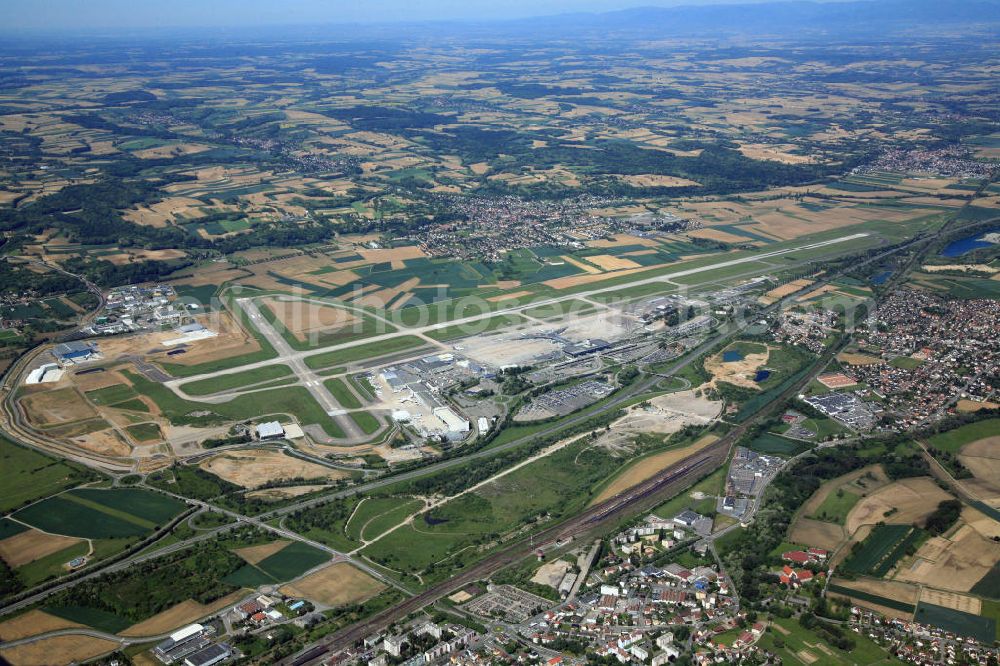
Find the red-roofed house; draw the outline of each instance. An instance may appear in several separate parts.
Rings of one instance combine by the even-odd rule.
[[[828,551],[824,549],[814,548],[809,548],[807,552],[810,555],[816,558],[821,560],[825,560],[828,555]]]
[[[782,559],[799,564],[806,564],[813,560],[808,553],[798,550],[794,551],[787,551],[782,554]]]

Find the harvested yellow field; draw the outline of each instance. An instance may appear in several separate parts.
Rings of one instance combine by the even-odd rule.
[[[837,358],[841,361],[850,365],[860,366],[880,364],[884,361],[881,358],[867,354],[857,353],[840,353]]]
[[[209,150],[211,147],[203,144],[191,143],[183,143],[154,147],[136,151],[131,154],[141,159],[164,159],[195,154]]]
[[[250,564],[254,565],[279,552],[291,543],[289,540],[278,540],[268,543],[236,549],[233,552]]]
[[[489,302],[499,302],[508,300],[517,299],[527,296],[531,296],[533,292],[528,290],[524,290],[491,297],[486,299]]]
[[[719,439],[714,435],[706,435],[694,443],[688,446],[653,455],[643,459],[628,468],[611,483],[594,499],[592,503],[599,503],[635,486],[678,463],[685,458],[705,448]]]
[[[324,331],[330,331],[357,324],[360,320],[349,311],[341,308],[283,297],[269,297],[260,301],[271,310],[286,329],[298,339],[304,341],[309,334]]]
[[[989,503],[994,503],[1000,496],[1000,436],[993,436],[974,441],[962,447],[959,456],[960,461],[969,469],[974,478],[970,480],[962,480],[963,484],[972,487],[981,498]]]
[[[925,587],[921,589],[920,602],[943,606],[975,615],[979,615],[981,610],[981,600],[972,596],[945,591]]]
[[[376,595],[385,588],[384,584],[346,562],[339,562],[313,573],[298,581],[281,587],[280,592],[286,596],[305,598],[330,607],[335,607],[362,602]]]
[[[356,305],[380,308],[384,308],[398,296],[411,291],[420,285],[420,277],[413,277],[394,287],[385,288],[367,293],[353,302]]]
[[[925,542],[911,560],[900,565],[895,579],[934,587],[956,592],[967,592],[987,574],[1000,558],[1000,550],[992,540],[984,537],[969,525],[962,525],[950,538],[934,537]]]
[[[558,290],[571,288],[605,280],[612,277],[616,278],[626,275],[631,275],[654,269],[661,268],[668,264],[657,264],[650,266],[620,271],[612,275],[605,273],[562,277],[544,281],[543,284]]]
[[[236,603],[245,594],[245,590],[238,590],[226,596],[207,604],[202,604],[190,599],[182,602],[137,624],[131,626],[120,632],[120,636],[154,636],[166,633],[187,625]]]
[[[993,539],[1000,538],[1000,522],[971,507],[967,506],[963,508],[961,516],[962,521],[987,539]]]
[[[740,236],[723,230],[709,227],[700,229],[686,233],[691,237],[719,241],[724,243],[737,244],[743,244],[750,243],[752,240],[744,236]]]
[[[599,268],[587,262],[583,261],[569,255],[564,255],[559,258],[563,261],[579,268],[590,274],[601,274],[602,272]]]
[[[847,538],[843,527],[837,524],[806,518],[797,518],[789,532],[789,540],[795,543],[807,544],[812,547],[822,548],[831,551],[836,550]]]
[[[128,221],[147,226],[162,227],[177,221],[179,216],[188,219],[195,219],[206,215],[199,209],[205,206],[204,202],[193,198],[179,196],[166,198],[153,204],[140,206],[134,209],[127,210],[122,214]]]
[[[249,489],[258,487],[267,483],[298,478],[333,480],[346,477],[347,473],[285,455],[279,451],[258,449],[231,451],[208,458],[200,466],[205,470],[217,475],[226,480]]]
[[[809,286],[813,284],[813,280],[804,278],[795,280],[779,286],[765,293],[760,300],[766,304],[772,303]]]
[[[0,556],[11,568],[16,568],[46,556],[60,551],[82,541],[82,539],[51,534],[32,529],[25,531],[0,541]]]
[[[846,528],[849,534],[853,534],[861,525],[873,525],[879,522],[885,522],[891,524],[906,524],[921,523],[943,501],[954,498],[943,490],[929,477],[918,477],[898,481],[882,487],[867,497],[862,498],[852,509],[846,520]]]
[[[700,182],[672,176],[649,174],[637,174],[635,175],[629,175],[617,176],[620,180],[635,187],[665,187],[670,188],[679,187],[700,186]]]
[[[587,257],[587,260],[604,270],[611,271],[617,271],[627,269],[640,268],[639,264],[626,258],[609,255],[595,255]]]
[[[0,641],[11,641],[61,629],[84,627],[84,625],[49,614],[37,609],[34,609],[16,617],[0,623]]]
[[[919,590],[916,586],[899,582],[868,579],[854,580],[848,580],[836,578],[835,583],[840,586],[863,592],[912,604],[917,602]],[[906,612],[873,603],[867,600],[832,591],[828,594],[837,597],[846,597],[851,599],[854,604],[879,612],[887,617],[907,620],[911,619],[911,614]]]
[[[757,144],[742,144],[739,148],[739,152],[751,159],[771,161],[779,162],[785,164],[796,164],[811,163],[815,161],[812,157],[801,155],[793,154],[787,151],[795,147],[789,144],[785,145]]]
[[[109,255],[101,258],[119,266],[126,265],[141,261],[163,261],[182,258],[186,256],[185,251],[174,249],[164,249],[160,250],[145,250]]]
[[[87,661],[116,650],[119,646],[119,642],[85,636],[59,636],[0,650],[0,656],[13,666],[51,666],[55,664],[67,664]]]
[[[956,404],[956,409],[960,412],[967,413],[979,411],[985,409],[997,409],[1000,405],[997,403],[986,401],[975,401],[967,399],[960,399]]]
[[[400,261],[426,257],[425,253],[417,246],[403,246],[403,247],[383,249],[364,249],[360,248],[356,251],[365,259],[366,263],[376,263]]]

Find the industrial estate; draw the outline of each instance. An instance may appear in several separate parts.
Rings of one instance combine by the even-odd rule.
[[[1000,140],[996,4],[960,2],[957,9],[891,2],[896,18],[851,2],[810,5],[793,19],[784,5],[753,5],[768,27],[736,20],[748,7],[653,9],[471,27],[368,26],[349,36],[231,34],[223,44],[156,34],[141,45],[122,35],[118,56],[85,38],[0,45],[0,224],[4,242],[0,307],[0,664],[252,664],[410,666],[453,664],[997,664],[1000,654]]]

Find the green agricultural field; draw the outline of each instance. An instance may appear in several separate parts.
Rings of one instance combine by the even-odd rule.
[[[293,373],[287,365],[270,365],[250,370],[223,375],[207,379],[190,382],[181,385],[181,389],[186,393],[192,396],[202,396],[225,391],[235,390],[287,377]]]
[[[303,425],[319,424],[330,437],[343,438],[344,434],[311,395],[305,387],[299,386],[282,387],[238,396],[227,402],[209,404],[182,399],[161,384],[149,380],[138,374],[123,370],[138,392],[152,399],[171,422],[176,425],[204,425],[250,419],[262,420],[286,414],[293,416]]]
[[[819,520],[843,525],[850,511],[860,499],[861,495],[842,489],[838,489],[828,495],[816,510],[810,517]]]
[[[860,546],[855,548],[842,566],[844,570],[852,573],[882,577],[906,554],[908,548],[914,546],[924,535],[923,531],[908,525],[893,525],[881,524],[876,526]]]
[[[299,541],[295,541],[278,552],[257,563],[257,567],[277,581],[282,582],[293,579],[318,566],[328,561],[332,557],[327,553]]]
[[[970,589],[970,593],[983,597],[1000,600],[1000,563],[996,563],[987,573],[987,574]]]
[[[112,489],[108,490],[80,489],[49,498],[15,513],[17,519],[44,531],[83,538],[119,538],[145,535],[183,510],[183,503],[166,496],[139,489]]]
[[[914,618],[916,622],[932,625],[961,636],[971,637],[982,643],[989,645],[996,639],[997,633],[996,620],[992,617],[984,617],[949,608],[921,602],[917,606]]]
[[[156,423],[142,423],[136,425],[128,426],[126,430],[132,438],[139,442],[154,441],[162,439],[162,434],[159,427]]]
[[[989,618],[994,621],[996,632],[996,636],[995,640],[1000,641],[1000,601],[984,599],[982,601],[980,613],[982,617]]]
[[[394,353],[423,346],[425,342],[416,336],[402,335],[390,339],[377,341],[335,351],[322,353],[307,357],[305,362],[310,368],[317,369],[359,361]]]
[[[3,517],[0,521],[0,540],[1,540],[20,534],[28,529],[25,525]]]
[[[964,445],[989,437],[996,436],[1000,429],[1000,418],[993,418],[968,424],[953,430],[937,434],[929,438],[928,443],[935,448],[957,454]]]
[[[48,580],[67,574],[65,565],[75,558],[87,555],[90,550],[90,542],[83,541],[33,561],[20,567],[16,571],[16,577],[24,586],[29,588]],[[122,540],[126,545],[135,541],[135,537]],[[96,552],[96,544],[101,542],[95,542],[95,548],[94,556],[98,559],[101,555]],[[117,543],[120,540],[113,540]]]
[[[3,483],[0,492],[0,512],[7,512],[28,503],[97,478],[96,474],[70,463],[60,461],[29,449],[18,446],[0,436],[0,467],[3,471]]]
[[[163,525],[183,511],[187,506],[184,502],[161,493],[135,488],[119,488],[107,490],[85,488],[72,491],[70,494],[111,509],[129,514],[148,521],[156,525]]]
[[[362,404],[357,397],[346,385],[341,379],[335,378],[330,378],[323,383],[333,396],[342,407],[349,409],[356,409],[361,408]]]
[[[132,625],[133,623],[110,612],[85,606],[63,606],[48,606],[44,607],[45,612],[67,620],[81,624],[109,633],[115,633],[123,630]]]

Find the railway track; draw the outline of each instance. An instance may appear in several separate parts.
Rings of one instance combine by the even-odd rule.
[[[675,494],[695,481],[705,472],[716,467],[724,461],[735,438],[728,435],[668,469],[627,491],[589,508],[567,520],[522,540],[502,551],[486,558],[457,575],[365,620],[340,630],[304,652],[280,663],[292,666],[303,666],[317,663],[330,654],[351,646],[365,637],[473,582],[484,578],[532,554],[536,548],[531,544],[578,537],[605,528],[638,510],[652,508],[666,496]]]

